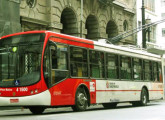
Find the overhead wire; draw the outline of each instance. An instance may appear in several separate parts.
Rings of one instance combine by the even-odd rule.
[[[138,32],[153,26],[161,23],[165,22],[165,19],[163,19],[161,20],[147,24],[141,26],[133,29],[131,30],[129,30],[112,38],[108,38],[106,41],[109,43],[113,43],[111,44],[115,43],[119,42],[119,41],[132,35]]]

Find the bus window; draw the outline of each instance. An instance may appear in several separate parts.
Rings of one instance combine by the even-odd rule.
[[[51,58],[51,63],[52,67],[51,74],[51,85],[52,85],[59,82],[60,81],[66,78],[68,74],[67,65],[67,46],[63,45],[57,44],[57,48],[53,45],[50,46]]]
[[[158,64],[158,78],[160,79],[157,79],[161,82],[163,82],[162,73],[162,67],[160,61]]]
[[[142,60],[137,58],[133,58],[133,76],[134,80],[142,80]]]
[[[155,81],[159,81],[159,72],[158,63],[157,62],[153,62],[153,80]]]
[[[4,56],[0,55],[0,81],[2,81],[2,82],[10,78],[11,81],[13,78],[13,81],[15,77],[16,79],[16,66],[17,64],[16,59],[17,61],[16,57],[17,58],[16,54],[4,54],[2,55]],[[25,73],[28,69],[29,68],[26,68],[22,66],[19,68],[23,68],[20,70],[20,73],[21,75],[26,74],[28,73]],[[25,62],[25,60],[23,61],[22,59],[22,62]],[[30,72],[30,70],[31,70],[33,69],[29,69]],[[28,65],[28,64],[29,63],[25,64]],[[26,65],[24,64],[23,64],[24,66]]]
[[[107,64],[106,63],[107,67],[107,77],[113,79],[118,79],[119,77],[119,76],[118,72],[119,74],[118,69],[119,69],[118,62],[118,56],[114,54],[109,54],[108,52],[107,57],[107,62],[106,60]]]
[[[103,52],[93,51],[92,50],[89,52],[90,62],[90,76],[94,78],[101,78],[105,77],[104,74],[104,53]]]
[[[121,73],[121,79],[126,79],[131,80],[132,76],[131,78],[131,58],[126,56],[121,56],[120,59],[120,65],[121,69],[120,67],[121,71],[120,70]]]
[[[147,81],[151,81],[152,79],[152,62],[148,60],[144,60],[143,62],[144,72],[144,80]]]
[[[51,61],[52,69],[57,69],[57,61],[56,52],[56,48],[53,46],[51,46],[50,50],[51,48],[51,59],[52,57]]]
[[[71,76],[76,77],[88,77],[88,72],[87,57],[87,50],[85,49],[74,47],[70,47],[70,64],[71,72]]]

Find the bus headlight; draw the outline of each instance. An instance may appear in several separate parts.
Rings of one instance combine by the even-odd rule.
[[[31,94],[35,94],[38,93],[39,90],[37,89],[33,90],[30,91]]]
[[[38,93],[38,89],[35,89],[35,93]]]
[[[33,92],[35,91],[31,90],[31,94],[35,93]]]

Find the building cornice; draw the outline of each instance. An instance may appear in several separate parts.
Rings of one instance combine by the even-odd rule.
[[[113,1],[113,4],[123,8],[124,10],[124,11],[128,12],[132,14],[135,14],[134,10],[127,7],[127,5],[118,1],[114,0],[116,1]]]
[[[49,24],[49,22],[41,20],[36,19],[23,16],[21,16],[21,21],[28,22],[40,25],[48,26]]]

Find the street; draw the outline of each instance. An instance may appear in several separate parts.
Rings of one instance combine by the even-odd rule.
[[[41,115],[34,115],[27,109],[23,109],[5,110],[1,110],[0,113],[0,119],[3,120],[164,120],[165,118],[165,101],[160,101],[156,102],[152,102],[147,105],[149,106],[143,107],[134,107],[130,104],[123,103],[118,105],[116,109],[105,109],[100,105],[90,107],[87,111],[83,112],[73,112],[71,108],[70,107],[66,108],[62,108],[46,109],[44,113]]]

